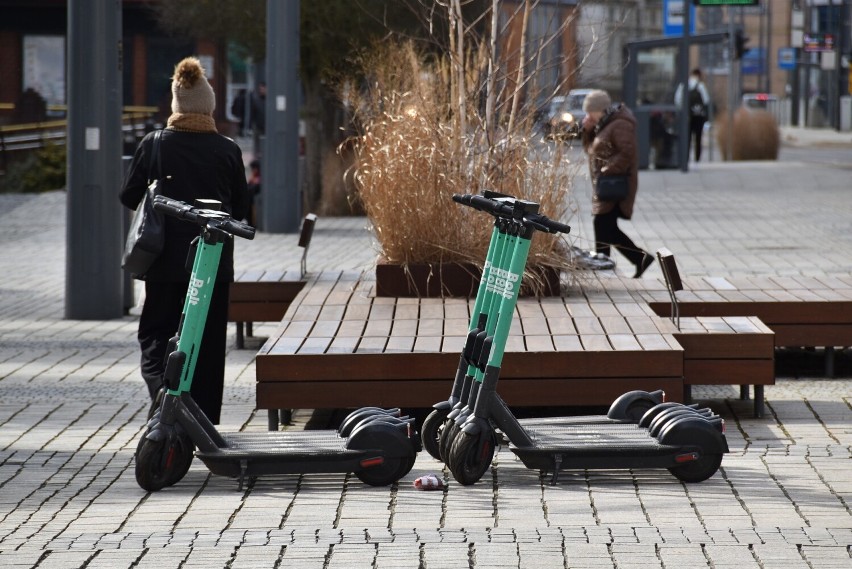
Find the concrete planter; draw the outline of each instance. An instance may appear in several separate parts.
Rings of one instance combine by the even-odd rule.
[[[406,266],[381,258],[377,261],[376,272],[376,296],[383,297],[473,297],[477,294],[481,272],[479,268],[471,264],[463,263],[438,263],[410,264]],[[560,278],[559,271],[551,267],[537,267],[530,269],[537,272],[545,283],[541,292],[542,296],[558,296],[560,292]],[[521,289],[521,296],[530,296],[533,292],[530,286],[524,285]]]

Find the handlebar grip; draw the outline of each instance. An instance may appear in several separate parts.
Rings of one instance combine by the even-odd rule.
[[[472,201],[476,198],[479,197],[472,194],[454,194],[452,198],[454,202],[482,211],[490,211],[483,207],[482,204]]]
[[[186,213],[193,209],[187,204],[178,200],[171,199],[161,195],[157,195],[154,199],[154,206],[155,210],[174,217],[182,218],[186,217]]]
[[[551,226],[557,233],[571,233],[571,226],[566,223],[561,223],[557,221],[550,220]]]
[[[547,218],[547,222],[542,224],[547,226],[549,231],[553,233],[561,233],[568,234],[571,229],[569,225],[556,221]]]
[[[255,228],[247,224],[231,219],[227,219],[222,222],[221,227],[226,231],[236,236],[250,240],[254,239],[256,230]]]
[[[534,214],[525,217],[525,221],[533,223],[536,225],[536,229],[542,230],[551,233],[570,233],[570,226],[554,220],[540,214]]]
[[[499,216],[512,217],[513,209],[510,205],[478,195],[471,195],[470,200],[472,206],[483,211]]]

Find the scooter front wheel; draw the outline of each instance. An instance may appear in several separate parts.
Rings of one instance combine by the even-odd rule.
[[[421,428],[421,435],[423,447],[429,455],[438,460],[441,460],[440,445],[440,437],[443,430],[447,428],[447,420],[448,410],[435,409],[426,417]]]
[[[491,465],[496,444],[494,432],[489,428],[484,431],[473,435],[460,431],[454,441],[447,464],[456,480],[463,485],[471,485],[479,481]]]
[[[460,430],[459,422],[455,419],[448,419],[443,428],[439,433],[438,446],[438,459],[443,461],[445,464],[449,462],[449,458],[454,442]]]
[[[190,467],[193,456],[193,446],[186,435],[181,434],[175,437],[170,443],[168,439],[157,441],[145,438],[139,446],[136,455],[135,475],[138,485],[143,489],[150,492],[158,491],[163,488],[179,482],[185,475]]]

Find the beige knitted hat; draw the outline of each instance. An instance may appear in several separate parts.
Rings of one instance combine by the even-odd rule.
[[[608,93],[602,90],[593,90],[587,94],[583,102],[583,109],[586,113],[593,112],[602,112],[611,106],[611,99]]]
[[[215,108],[215,94],[205,75],[205,71],[196,57],[188,57],[179,62],[175,68],[171,87],[173,96],[171,105],[172,113],[194,113],[208,115],[212,115]]]

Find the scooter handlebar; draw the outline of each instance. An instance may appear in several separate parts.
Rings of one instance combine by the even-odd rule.
[[[255,228],[249,225],[234,219],[224,212],[196,208],[184,202],[159,195],[154,198],[154,208],[162,213],[203,226],[210,225],[227,233],[251,240],[255,235]]]
[[[471,194],[455,194],[452,199],[456,202],[478,210],[486,212],[499,217],[513,218],[515,210],[509,203],[488,198],[483,196]],[[537,230],[550,233],[570,233],[570,225],[555,221],[543,215],[542,214],[525,214],[521,220],[525,224]]]

